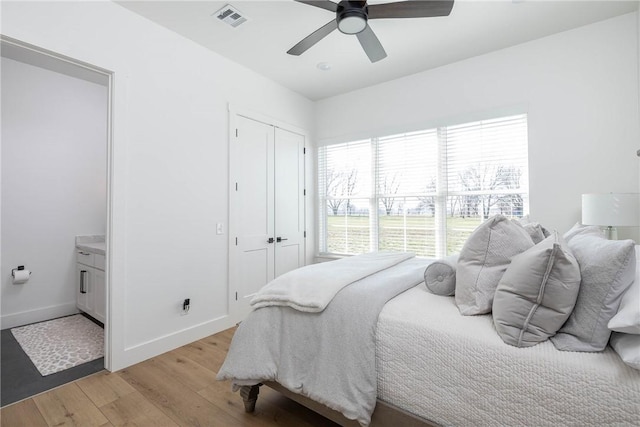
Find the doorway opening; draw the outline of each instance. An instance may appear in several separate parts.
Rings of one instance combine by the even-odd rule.
[[[111,145],[113,72],[4,36],[0,36],[2,69],[2,130],[0,226],[1,242],[1,320],[2,407],[110,366],[110,291]],[[87,360],[82,353],[78,360],[71,363],[73,367],[56,372],[44,368],[20,335],[17,329],[30,325],[39,325],[48,332],[47,340],[55,341],[57,331],[66,331],[77,322],[68,322],[73,317],[89,328],[99,325],[103,330],[103,358]],[[66,326],[58,330],[44,328],[45,321],[62,320]],[[68,346],[60,357],[67,359],[76,351]],[[31,272],[16,280],[18,270]],[[59,338],[60,342],[72,342],[66,338]]]

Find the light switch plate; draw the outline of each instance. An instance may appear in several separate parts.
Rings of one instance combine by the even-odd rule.
[[[216,233],[219,235],[223,234],[223,224],[221,223],[217,223]]]

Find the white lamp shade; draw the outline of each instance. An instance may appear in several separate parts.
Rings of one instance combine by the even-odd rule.
[[[586,225],[613,226],[636,226],[640,224],[640,196],[636,193],[609,193],[605,194],[582,194],[582,223]]]

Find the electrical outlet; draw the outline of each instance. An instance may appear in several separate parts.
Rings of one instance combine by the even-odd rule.
[[[189,312],[190,306],[190,298],[186,298],[188,299],[184,299],[182,306],[183,314],[187,314]]]

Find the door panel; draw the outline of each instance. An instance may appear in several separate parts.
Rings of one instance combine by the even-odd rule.
[[[244,299],[243,304],[248,304],[253,295],[265,284],[272,280],[273,268],[273,263],[269,252],[274,252],[266,249],[260,249],[243,251],[243,262],[245,268],[241,268],[240,275],[241,282],[243,285],[243,290],[241,297]]]
[[[304,265],[303,256],[303,249],[301,244],[284,244],[284,242],[277,247],[275,256],[276,262],[275,266],[276,270],[276,277],[289,271],[300,267]]]
[[[273,220],[271,210],[273,194],[273,180],[268,178],[271,174],[273,151],[273,143],[270,135],[271,129],[259,123],[249,121],[249,125],[242,126],[238,142],[241,146],[241,174],[238,180],[238,190],[240,205],[240,223],[245,237],[254,236],[266,237],[272,229],[271,221]]]
[[[238,115],[238,135],[235,139],[234,155],[238,156],[235,163],[237,188],[233,189],[235,198],[236,226],[237,243],[235,269],[237,297],[243,316],[250,312],[249,301],[256,291],[274,278],[274,243],[268,243],[269,238],[274,236],[274,223],[273,219],[274,205],[274,181],[273,166],[274,160],[273,127]]]
[[[231,181],[229,214],[230,218],[230,236],[229,268],[232,311],[236,321],[241,320],[252,311],[249,302],[257,291],[274,278],[286,272],[304,265],[304,225],[304,152],[305,136],[275,127],[271,125],[236,114],[231,117],[235,133],[230,139],[230,177]]]
[[[304,264],[304,145],[304,136],[279,128],[275,128],[275,163],[274,167],[275,177],[275,235],[283,240],[276,242],[275,267],[275,277],[294,269],[300,267]]]

